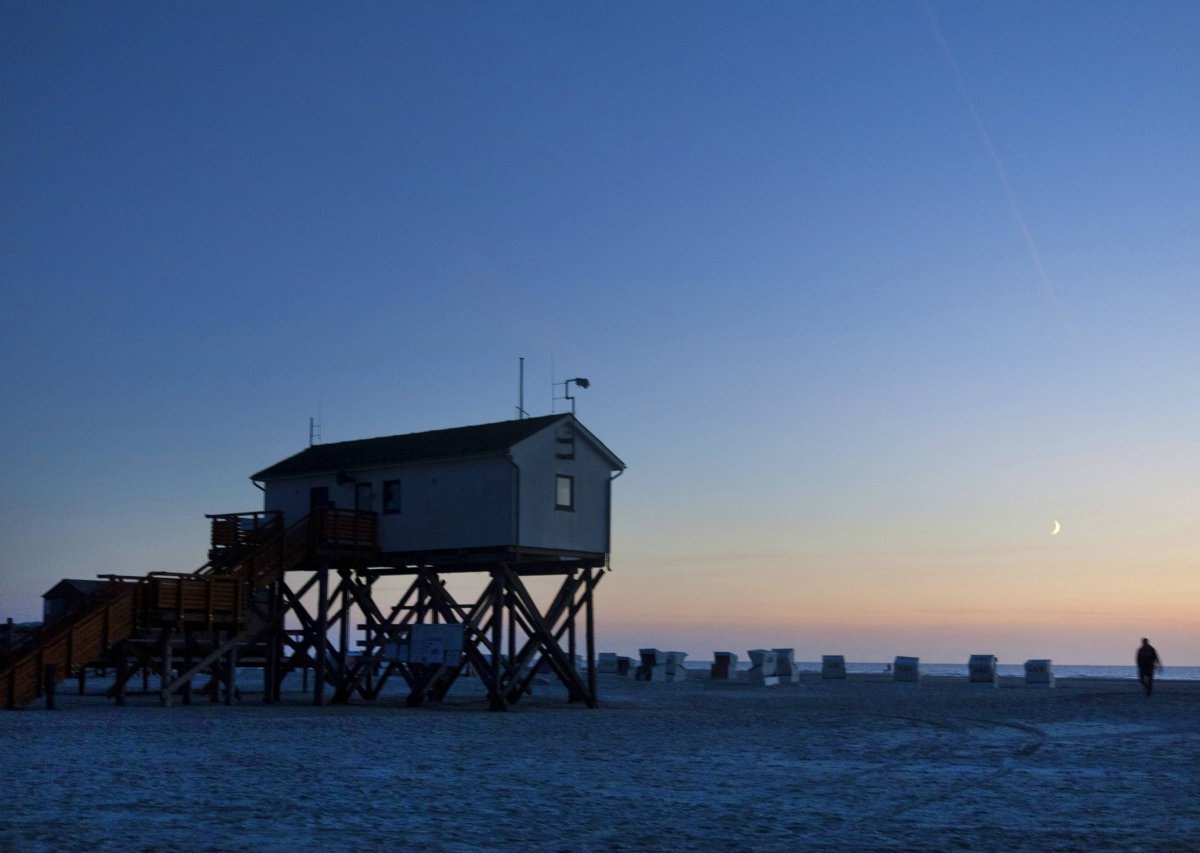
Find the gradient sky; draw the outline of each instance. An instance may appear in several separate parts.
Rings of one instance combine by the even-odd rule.
[[[906,654],[955,663],[976,652],[1077,663],[1129,663],[1139,637],[1151,636],[1168,664],[1200,663],[1200,382],[1200,3],[983,2],[194,4],[8,2],[0,6],[0,192],[2,211],[0,617],[38,618],[41,594],[60,578],[197,568],[208,546],[204,514],[259,508],[248,474],[302,449],[319,406],[326,442],[501,420],[515,415],[518,357],[526,357],[526,409],[551,411],[551,377],[588,376],[578,416],[630,466],[616,487],[613,571],[599,588],[600,648],[630,653],[645,644],[692,653],[794,645],[800,660],[837,652],[862,662]]]

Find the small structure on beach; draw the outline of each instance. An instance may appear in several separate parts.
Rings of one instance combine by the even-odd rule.
[[[679,651],[665,651],[653,648],[645,648],[639,650],[641,662],[635,673],[635,679],[639,681],[656,682],[673,682],[685,680],[687,675],[684,664],[687,654]]]
[[[747,673],[747,681],[757,686],[775,686],[779,684],[780,680],[777,674],[777,662],[775,650],[755,649],[747,652],[752,666]]]
[[[722,651],[714,652],[714,660],[710,670],[712,679],[728,680],[737,678],[737,672],[738,656],[732,652]]]
[[[823,655],[821,675],[823,680],[845,680],[847,676],[844,656],[840,655]]]
[[[1024,665],[1026,686],[1051,688],[1055,687],[1055,679],[1052,666],[1052,661],[1048,659],[1032,659],[1026,661]]]
[[[775,654],[776,666],[775,675],[783,682],[795,683],[799,681],[799,669],[794,660],[795,654],[793,648],[777,648],[772,650]]]
[[[60,581],[43,594],[43,621],[50,622],[64,616],[90,600],[108,586],[108,582],[103,580],[73,579],[65,579]]]
[[[983,686],[998,687],[997,657],[993,655],[971,655],[968,662],[969,682],[972,686]]]
[[[893,682],[914,683],[920,684],[920,669],[918,657],[898,656],[894,659],[893,670]]]

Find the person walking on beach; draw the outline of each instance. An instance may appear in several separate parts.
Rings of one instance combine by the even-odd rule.
[[[1156,650],[1149,642],[1147,638],[1142,638],[1142,643],[1136,654],[1136,660],[1139,681],[1143,687],[1146,696],[1150,696],[1152,692],[1155,669],[1162,672],[1162,665]]]

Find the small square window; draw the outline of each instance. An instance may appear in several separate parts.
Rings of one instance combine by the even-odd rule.
[[[383,482],[383,487],[382,510],[383,514],[399,514],[401,511],[401,481],[397,479],[395,480],[387,480]]]
[[[574,501],[573,476],[567,475],[556,475],[556,482],[555,505],[557,509],[566,510],[574,510]]]

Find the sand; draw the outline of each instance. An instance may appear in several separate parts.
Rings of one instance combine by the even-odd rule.
[[[566,705],[561,687],[546,686],[507,713],[488,713],[477,681],[462,679],[446,703],[419,709],[402,708],[398,691],[373,704],[313,707],[295,693],[282,705],[265,706],[252,693],[234,708],[204,703],[161,709],[153,697],[132,697],[128,708],[61,690],[58,711],[0,712],[0,753],[9,800],[0,807],[0,850],[270,850],[431,849],[599,850],[986,849],[1196,849],[1200,835],[1200,682],[1162,682],[1149,700],[1129,681],[1068,681],[1053,689],[971,687],[962,679],[928,679],[919,687],[866,678],[831,684],[810,676],[799,684],[765,688],[698,677],[677,684],[647,684],[601,675],[601,709]]]

